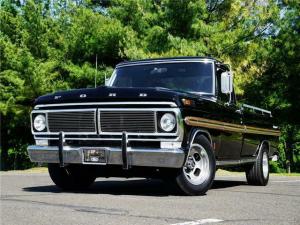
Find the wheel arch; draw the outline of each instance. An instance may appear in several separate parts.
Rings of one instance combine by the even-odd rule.
[[[262,140],[259,145],[258,148],[257,152],[256,153],[257,156],[261,150],[264,146],[266,146],[268,154],[269,154],[270,150],[270,144],[268,140]]]
[[[211,145],[211,147],[213,147],[212,144],[212,139],[210,134],[207,130],[199,128],[193,128],[190,133],[188,140],[186,155],[185,163],[187,159],[188,154],[189,156],[190,148],[193,142],[196,137],[196,136],[201,135],[205,136],[207,138]]]
[[[190,147],[191,143],[193,143],[194,140],[197,135],[204,135],[209,141],[212,146],[212,139],[210,134],[208,130],[199,128],[195,128],[191,130],[190,136],[188,142],[189,142],[188,147]]]

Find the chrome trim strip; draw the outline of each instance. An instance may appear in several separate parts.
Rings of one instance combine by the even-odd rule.
[[[100,115],[101,114],[99,109],[97,109],[97,113],[98,117],[97,119],[98,119],[97,123],[98,127],[98,134],[101,134],[102,133],[101,126],[101,122],[100,118],[101,120]]]
[[[214,129],[230,131],[239,132],[245,132],[246,127],[243,125],[229,123],[220,121],[214,120],[198,117],[185,117],[185,119],[184,120],[187,125],[196,126]]]
[[[98,102],[80,103],[70,103],[52,104],[43,104],[37,105],[33,108],[36,109],[37,109],[45,107],[57,107],[74,106],[80,106],[99,105],[99,106],[104,105],[168,105],[172,107],[177,107],[177,104],[173,102],[158,102],[154,101],[156,102]]]
[[[158,131],[158,127],[157,116],[157,112],[155,112],[154,115],[155,119],[154,117],[155,122],[154,120],[155,126],[155,133],[159,132]],[[177,125],[178,127],[178,122]],[[177,128],[177,130],[178,130],[178,129]]]
[[[213,75],[212,80],[213,85],[212,83],[213,86],[211,95],[212,94],[214,96],[216,96],[216,83],[215,85],[216,79],[216,74],[215,69],[216,65],[215,65],[214,61],[210,64],[212,64],[212,74],[213,72],[212,77]]]
[[[128,141],[155,141],[159,142],[163,141],[168,142],[173,142],[181,141],[183,140],[179,138],[181,137],[178,137],[167,139],[162,138],[164,137],[159,138],[155,139],[157,138],[150,139],[152,138],[145,138],[139,137],[141,138],[128,138]],[[119,138],[104,138],[100,137],[102,138],[63,138],[66,140],[83,140],[100,141],[121,141],[121,137]],[[58,140],[58,138],[52,137],[34,137],[35,140]],[[153,137],[155,137],[154,135]]]
[[[272,136],[280,136],[281,132],[278,130],[269,129],[263,128],[254,127],[250,126],[246,126],[246,132],[244,133],[255,134],[269,135]]]
[[[154,60],[156,59],[150,60],[152,59],[145,61],[140,61],[124,63],[119,64],[115,67],[118,68],[130,66],[145,65],[154,64],[171,63],[183,63],[196,62],[213,63],[214,63],[215,60],[211,59],[187,59],[170,59],[162,60],[164,59],[158,60]]]
[[[114,70],[108,81],[108,82],[104,85],[109,87],[112,86],[112,84],[114,81],[116,75],[116,71],[114,68]]]
[[[191,143],[192,144],[194,140],[194,139],[198,133],[206,133],[208,135],[209,139],[209,140],[212,146],[212,139],[210,133],[208,131],[201,129],[197,129],[194,134],[192,138],[192,141],[188,143]]]
[[[147,136],[151,136],[155,137],[157,136],[166,137],[170,137],[175,136],[178,134],[176,133],[138,133],[128,132],[128,135],[140,136],[142,135]],[[120,136],[120,131],[119,133],[109,132],[103,133],[103,132],[98,135],[104,136],[107,135]],[[47,133],[37,133],[36,131],[35,135],[45,135],[54,136],[58,135],[59,132]],[[65,132],[66,135],[83,135],[87,134],[85,132],[81,133],[77,133],[73,134],[74,133],[69,133]],[[97,135],[95,134],[90,134],[93,135]]]
[[[33,110],[32,113],[42,113],[45,112],[43,113],[47,112],[45,113],[52,112],[79,112],[92,111],[96,111],[96,108],[89,108],[87,109],[58,109],[42,110]]]
[[[203,127],[207,128],[220,130],[225,131],[237,132],[253,134],[257,134],[275,136],[280,136],[280,131],[271,129],[261,128],[251,126],[236,124],[229,123],[220,121],[214,120],[198,117],[185,117],[184,121],[187,125],[194,126]]]

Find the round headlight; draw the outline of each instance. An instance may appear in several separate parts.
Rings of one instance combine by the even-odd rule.
[[[176,124],[176,119],[174,115],[170,113],[167,113],[163,115],[160,120],[160,125],[161,129],[167,132],[169,132],[173,130],[175,128]]]
[[[34,118],[34,122],[33,125],[35,130],[39,131],[43,131],[46,127],[46,119],[44,115],[40,114],[38,115]]]

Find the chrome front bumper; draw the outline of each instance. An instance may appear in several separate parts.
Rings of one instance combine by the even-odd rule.
[[[129,166],[139,166],[156,167],[179,168],[183,166],[185,158],[185,154],[183,149],[159,149],[155,148],[151,149],[131,148],[127,148],[127,158]],[[27,148],[30,159],[32,162],[53,163],[59,163],[59,146],[42,146],[32,145]],[[63,155],[64,163],[88,164],[103,165],[103,163],[86,163],[84,160],[83,148],[79,147],[63,146]],[[106,153],[106,165],[122,165],[122,148],[103,147],[100,149],[105,149]]]

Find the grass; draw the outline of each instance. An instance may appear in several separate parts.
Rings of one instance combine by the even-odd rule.
[[[243,172],[235,172],[229,171],[222,169],[218,169],[216,173],[216,176],[237,176],[242,175],[245,173]]]
[[[300,173],[271,173],[271,175],[278,176],[300,176]]]
[[[221,176],[232,176],[236,175],[236,176],[240,175],[244,175],[246,173],[242,172],[234,172],[221,169],[218,169],[216,173],[216,175]],[[289,173],[291,174],[287,173],[270,173],[271,176],[300,176],[300,173]]]
[[[23,170],[13,170],[5,171],[1,171],[1,173],[44,173],[48,172],[48,171],[47,167],[36,167],[32,168]]]

